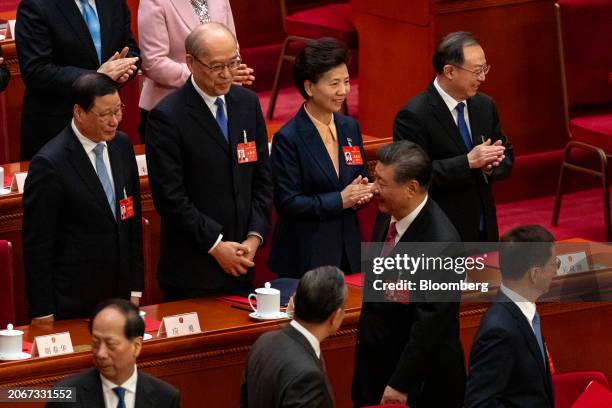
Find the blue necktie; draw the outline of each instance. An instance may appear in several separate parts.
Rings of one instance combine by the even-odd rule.
[[[227,118],[225,114],[224,107],[224,102],[222,98],[217,97],[215,101],[215,105],[217,106],[216,119],[220,129],[224,136],[226,141],[228,141],[228,123]]]
[[[94,149],[96,170],[97,174],[107,198],[108,203],[114,215],[116,218],[115,199],[114,192],[112,186],[112,184],[105,165],[103,159],[103,153],[105,145],[99,142]]]
[[[540,322],[540,318],[538,312],[536,311],[532,322],[533,326],[533,330],[536,338],[545,363],[546,363],[546,355],[542,338],[541,331]]]
[[[94,10],[87,0],[81,0],[83,17],[86,24],[90,33],[95,47],[97,52],[98,60],[101,64],[102,57],[101,56],[101,39],[99,19]]]
[[[464,114],[465,102],[461,102],[456,105],[456,110],[458,114],[458,118],[457,123],[460,134],[468,151],[471,151],[473,146],[470,133],[467,125],[465,119]]]
[[[116,408],[126,408],[125,401],[124,402],[125,389],[120,387],[114,387],[113,390],[117,396],[119,400],[119,401]]]

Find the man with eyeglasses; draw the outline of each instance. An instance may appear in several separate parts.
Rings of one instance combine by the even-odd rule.
[[[105,299],[117,297],[129,299],[137,306],[143,290],[143,263],[139,177],[133,148],[127,135],[117,131],[123,108],[115,81],[100,73],[88,73],[78,78],[73,85],[73,118],[70,124],[36,154],[30,165],[23,196],[23,248],[27,297],[33,324],[50,323],[54,320],[89,316],[96,304]]]
[[[478,91],[492,67],[487,64],[483,49],[471,34],[464,32],[454,32],[444,37],[433,57],[433,66],[436,72],[436,77],[428,89],[408,102],[397,114],[394,124],[394,140],[409,140],[417,143],[427,152],[433,162],[433,178],[430,190],[431,196],[447,214],[457,229],[464,242],[498,241],[498,230],[495,207],[491,184],[510,175],[514,158],[512,146],[502,132],[495,104],[490,97]]]
[[[548,291],[559,265],[554,246],[554,239],[551,233],[539,225],[527,225],[512,229],[501,238],[499,254],[502,284],[493,302],[482,319],[471,350],[465,401],[465,408],[490,407],[527,407],[550,408],[555,407],[548,351],[541,330],[540,318],[535,302]]]
[[[198,26],[190,33],[185,42],[187,65],[191,73],[190,79],[181,87],[163,99],[149,114],[146,133],[146,151],[150,185],[156,209],[161,216],[161,253],[158,267],[160,286],[167,301],[198,297],[221,292],[238,292],[250,289],[254,257],[268,230],[272,190],[266,127],[257,95],[244,87],[233,85],[234,75],[241,63],[234,34],[221,23],[209,23]]]

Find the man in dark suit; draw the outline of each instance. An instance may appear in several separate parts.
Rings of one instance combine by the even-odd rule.
[[[140,317],[137,307],[124,299],[110,299],[98,305],[90,320],[89,327],[92,338],[92,348],[93,360],[96,368],[67,378],[55,384],[55,387],[74,387],[75,403],[68,402],[48,403],[47,408],[73,407],[78,408],[100,407],[113,408],[119,407],[126,408],[178,408],[180,404],[180,395],[174,387],[137,369],[136,360],[141,351],[145,327],[144,320]]]
[[[83,73],[96,71],[107,75],[119,84],[124,83],[137,72],[137,63],[140,52],[133,37],[130,26],[130,12],[124,0],[22,0],[18,7],[15,37],[21,72],[26,87],[23,101],[21,131],[21,160],[30,160],[42,146],[69,124],[72,112],[69,93],[72,83]]]
[[[149,114],[147,125],[147,141],[146,150],[150,184],[155,206],[161,217],[161,251],[159,263],[160,286],[167,301],[197,297],[222,291],[232,291],[251,286],[249,270],[254,266],[253,259],[269,227],[269,210],[272,199],[272,189],[266,128],[257,95],[243,87],[232,85],[233,74],[241,64],[234,35],[221,23],[209,23],[197,27],[186,39],[186,61],[192,75],[185,85],[162,100]],[[248,161],[238,161],[238,150],[245,150]]]
[[[11,76],[8,68],[5,63],[4,65],[4,60],[1,56],[1,48],[0,50],[0,92],[4,91],[8,85]]]
[[[325,365],[319,344],[327,337],[335,333],[342,323],[344,316],[347,293],[343,272],[336,267],[330,266],[323,266],[307,272],[300,280],[294,296],[294,319],[282,329],[262,335],[253,346],[248,358],[241,387],[241,408],[302,407],[332,408],[334,405],[333,394],[325,373]]]
[[[31,162],[24,189],[23,242],[27,295],[31,317],[45,320],[75,318],[89,315],[96,304],[111,297],[131,298],[137,304],[143,288],[143,264],[139,178],[133,148],[127,136],[116,130],[122,116],[122,106],[116,83],[103,74],[91,73],[81,76],[73,85],[74,114],[71,124],[41,149]]]
[[[511,171],[514,157],[511,144],[502,133],[495,104],[489,96],[478,92],[478,88],[485,80],[490,68],[486,61],[483,49],[469,33],[457,32],[444,37],[433,58],[433,65],[436,72],[436,78],[426,91],[409,101],[397,114],[394,125],[394,140],[409,140],[417,143],[426,151],[433,162],[433,176],[430,193],[456,227],[464,242],[498,241],[498,231],[494,199],[491,188],[493,182],[507,177]]]
[[[546,293],[558,269],[558,260],[555,255],[554,238],[545,228],[535,225],[516,227],[504,235],[501,240],[499,255],[502,278],[502,284],[493,302],[482,319],[471,349],[465,403],[466,408],[487,407],[527,407],[554,408],[554,397],[547,349],[541,333],[539,316],[535,303],[539,297]]]
[[[366,269],[366,283],[357,337],[355,371],[353,380],[352,399],[357,407],[390,403],[407,404],[414,408],[462,407],[465,379],[464,359],[459,338],[459,305],[455,294],[434,299],[425,293],[404,292],[385,299],[369,298],[370,274]],[[385,243],[375,256],[393,257],[402,255],[401,242],[450,243],[459,241],[459,235],[450,221],[427,192],[431,177],[431,163],[425,152],[415,143],[404,141],[385,146],[379,150],[376,168],[375,193],[378,199],[380,213],[376,221],[372,241]],[[446,271],[445,279],[454,279],[455,271]]]

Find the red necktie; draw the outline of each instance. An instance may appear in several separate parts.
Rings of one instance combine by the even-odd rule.
[[[392,221],[389,225],[388,230],[383,247],[381,253],[381,257],[386,257],[390,254],[393,249],[395,245],[395,240],[397,236],[396,222]]]

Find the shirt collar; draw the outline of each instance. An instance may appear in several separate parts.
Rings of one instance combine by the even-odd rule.
[[[536,304],[528,300],[516,292],[512,290],[506,286],[502,283],[500,289],[504,294],[514,302],[521,311],[528,321],[531,326],[533,325],[533,319],[535,315],[536,311]]]
[[[334,115],[332,113],[330,122],[327,124],[323,123],[310,113],[306,107],[306,104],[304,104],[304,109],[307,114],[319,132],[330,129],[333,140],[337,140],[336,130],[335,123]]]
[[[290,323],[291,327],[292,326],[305,337],[310,344],[314,350],[317,357],[320,358],[321,351],[320,347],[320,343],[318,339],[310,332],[303,326],[294,319]]]
[[[103,388],[103,392],[110,390],[112,392],[113,388],[120,387],[125,389],[125,390],[134,394],[136,393],[137,379],[137,368],[135,364],[133,374],[122,384],[120,385],[115,384],[111,381],[107,379],[101,374],[100,375],[101,380]]]
[[[209,95],[200,88],[197,84],[192,74],[191,77],[191,81],[197,93],[201,96],[208,107],[212,110],[217,108],[215,104],[216,99],[219,98],[223,100],[223,101],[225,105],[225,95],[215,96],[211,96]]]
[[[391,222],[396,222],[396,227],[398,240],[402,237],[405,232],[413,222],[424,207],[428,198],[427,193],[424,200],[411,212],[400,220],[397,220],[393,217],[391,217]]]
[[[457,104],[461,102],[465,103],[467,109],[467,103],[466,99],[458,101],[451,96],[446,92],[445,92],[439,84],[437,78],[434,81],[434,86],[437,91],[440,95],[450,111],[452,112],[456,110]]]
[[[100,143],[107,147],[107,143],[104,141],[98,143],[93,141],[82,134],[77,127],[73,118],[71,122],[71,127],[77,138],[82,145],[86,153],[90,154],[96,146]]]

